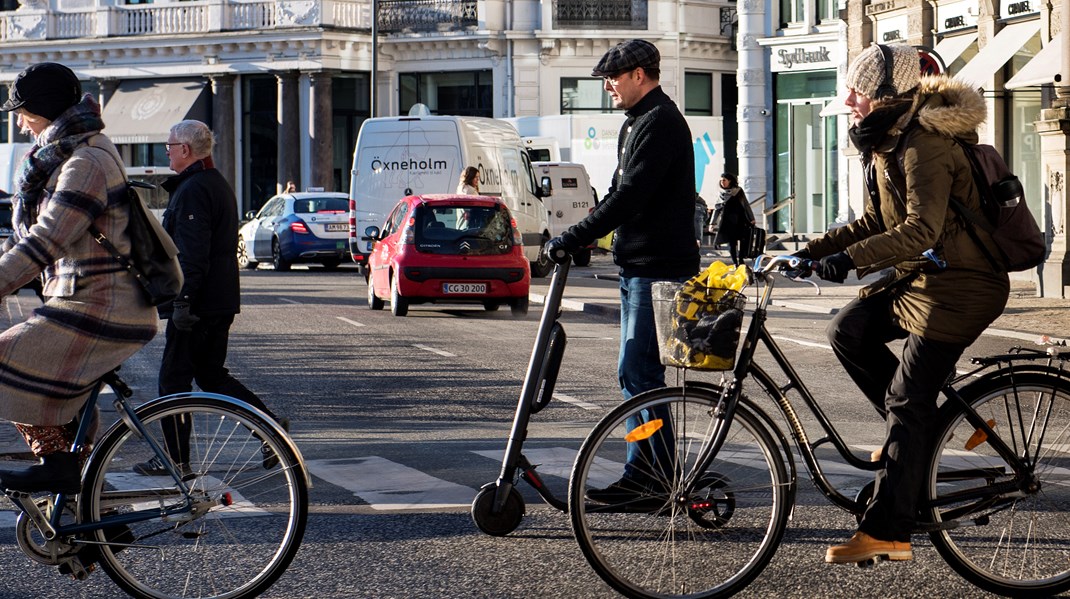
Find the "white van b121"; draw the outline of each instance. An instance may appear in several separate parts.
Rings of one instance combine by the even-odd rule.
[[[547,211],[541,199],[532,167],[519,135],[511,124],[489,118],[450,116],[400,116],[368,119],[362,124],[354,151],[350,195],[350,250],[354,261],[364,265],[373,242],[365,237],[368,226],[382,227],[390,211],[401,198],[412,195],[456,193],[461,171],[468,165],[479,169],[480,195],[501,198],[509,209],[523,237],[525,255],[531,263],[531,275],[539,277],[548,275],[553,266],[542,248],[550,238]]]
[[[598,201],[598,196],[592,185],[586,169],[583,164],[563,162],[532,162],[542,199],[549,213],[549,228],[551,236],[557,236],[587,216],[595,207]],[[591,258],[591,248],[589,247],[573,254],[573,262],[578,266],[588,266]]]

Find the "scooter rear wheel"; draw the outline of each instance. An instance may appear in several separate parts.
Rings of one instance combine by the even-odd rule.
[[[506,536],[518,527],[523,517],[525,510],[525,505],[522,497],[515,487],[510,490],[502,510],[498,514],[493,513],[494,502],[497,484],[492,482],[483,486],[477,494],[472,504],[471,512],[473,520],[478,528],[483,532],[492,536]]]

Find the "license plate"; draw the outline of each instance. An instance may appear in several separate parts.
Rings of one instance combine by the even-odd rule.
[[[487,285],[484,283],[443,283],[443,294],[485,294],[487,291]]]
[[[328,232],[340,232],[348,230],[348,223],[331,223],[325,225],[325,230]]]

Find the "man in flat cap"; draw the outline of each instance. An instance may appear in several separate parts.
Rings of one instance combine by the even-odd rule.
[[[684,282],[699,271],[700,259],[693,227],[696,187],[693,144],[689,127],[678,108],[659,86],[660,55],[654,44],[635,38],[612,47],[601,59],[591,74],[602,78],[616,108],[625,109],[626,119],[618,136],[618,164],[608,193],[591,214],[548,243],[547,250],[552,259],[562,261],[577,250],[616,230],[613,246],[614,262],[620,267],[621,333],[618,373],[624,399],[664,385],[664,368],[659,358],[651,294],[652,283],[659,281]],[[672,436],[665,429],[648,440],[629,444],[623,478],[606,488],[588,491],[588,498],[609,504],[663,499],[676,471],[671,457],[675,450],[663,440]],[[649,419],[662,418],[666,425],[670,422],[667,414],[650,414]],[[629,423],[631,429],[642,423]]]

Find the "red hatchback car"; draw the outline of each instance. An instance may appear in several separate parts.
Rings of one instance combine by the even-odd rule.
[[[413,303],[481,303],[487,311],[496,310],[502,304],[508,304],[515,316],[526,316],[529,304],[530,266],[524,255],[521,235],[507,207],[498,199],[492,197],[457,195],[423,195],[406,197],[395,206],[380,231],[378,227],[369,227],[364,234],[375,243],[368,259],[368,302],[371,309],[380,310],[388,300],[394,315],[403,317]]]

